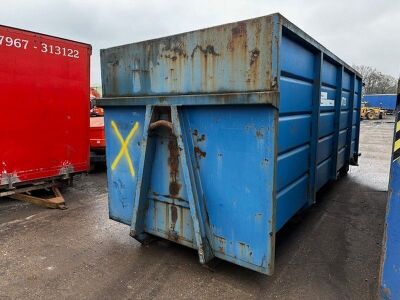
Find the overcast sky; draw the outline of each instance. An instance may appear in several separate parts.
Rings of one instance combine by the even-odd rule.
[[[349,64],[370,65],[385,73],[398,77],[400,73],[400,0],[308,0],[230,0],[226,1],[210,0],[170,0],[166,1],[156,0],[46,0],[0,0],[0,24],[12,26],[89,43],[93,46],[91,80],[93,85],[99,85],[101,81],[100,74],[99,49],[168,35],[279,12]]]

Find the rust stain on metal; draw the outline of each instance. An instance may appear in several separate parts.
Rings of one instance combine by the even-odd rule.
[[[206,152],[203,151],[197,146],[194,147],[194,152],[201,158],[205,158],[206,156]]]
[[[245,23],[240,22],[236,27],[232,28],[232,38],[228,40],[227,50],[232,53],[231,58],[232,59],[239,57],[241,58],[245,57],[244,51],[245,52],[247,52],[247,28]],[[232,61],[233,65],[236,62]]]
[[[197,138],[197,142],[201,142],[205,141],[205,137],[206,138],[204,134],[201,135],[201,136]]]
[[[187,55],[185,51],[185,44],[181,41],[175,41],[168,39],[167,38],[166,43],[162,49],[162,53],[164,53],[160,55],[161,59],[163,57],[167,59],[171,59],[173,63],[174,63],[181,59],[182,58],[187,58]],[[180,69],[180,67],[177,68]]]
[[[387,299],[391,299],[391,290],[388,288],[386,287],[382,289],[383,292]]]
[[[230,59],[230,64],[235,65],[239,61],[243,63],[247,61],[246,74],[246,84],[249,89],[254,89],[260,86],[261,72],[269,72],[267,70],[259,68],[262,63],[261,59],[262,39],[262,26],[258,23],[254,24],[256,31],[252,30],[253,24],[248,28],[249,25],[244,22],[239,22],[236,26],[232,28],[232,35],[228,41],[227,48]],[[253,40],[255,42],[250,50],[248,44],[249,40]],[[251,37],[248,36],[248,30],[253,33]]]
[[[217,236],[215,236],[216,241],[219,243],[218,250],[219,248],[219,253],[220,251],[223,255],[225,252],[226,241],[223,237]]]
[[[198,50],[206,56],[210,55],[215,56],[219,56],[220,54],[216,52],[214,46],[212,45],[208,45],[204,48],[200,45],[196,45],[192,52],[191,57],[192,59],[194,56],[196,51]]]
[[[256,137],[259,138],[263,138],[264,136],[264,131],[262,129],[258,129],[257,131],[256,129]]]
[[[206,138],[205,134],[201,134],[201,136],[198,132],[197,129],[195,129],[192,134],[195,138],[195,139],[197,142],[201,142],[205,141]]]
[[[248,75],[247,82],[251,85],[249,86],[253,87],[257,86],[259,78],[259,72],[260,74],[258,58],[260,57],[260,50],[257,48],[255,48],[249,52],[250,58],[250,62],[249,64],[250,68],[248,71]]]
[[[176,222],[178,217],[177,208],[175,205],[171,205],[170,207],[171,215],[171,223],[174,225],[171,225],[172,229],[174,229]]]
[[[250,66],[254,64],[259,56],[260,54],[260,50],[258,48],[254,48],[254,49],[250,51]]]
[[[200,69],[202,90],[215,90],[217,81],[215,77],[216,73],[217,73],[216,69],[218,58],[221,55],[217,51],[214,45],[209,45],[203,46],[198,44],[194,47],[192,51],[191,56],[192,67],[196,69],[195,61],[200,60],[201,69]],[[195,79],[192,77],[193,81]]]
[[[261,165],[264,167],[268,165],[268,160],[269,159],[265,158],[261,161]]]
[[[179,193],[181,188],[181,184],[178,182],[179,174],[179,149],[176,138],[177,137],[171,136],[170,140],[168,144],[169,154],[168,162],[170,174],[170,178],[169,191],[171,197],[175,197],[180,194]]]
[[[182,41],[176,42],[176,43],[173,47],[172,45],[172,41],[169,39],[167,39],[167,43],[166,44],[163,48],[162,50],[163,52],[165,51],[172,52],[177,55],[186,57],[187,56],[185,50],[184,51],[185,45]]]
[[[252,260],[252,256],[253,252],[249,245],[243,242],[238,242],[239,246],[240,255],[242,258],[246,258],[250,260]]]
[[[174,205],[170,205],[169,208],[169,216],[168,213],[168,209],[166,209],[167,216],[167,220],[169,220],[169,229],[167,233],[169,239],[176,242],[180,240],[180,238],[179,234],[175,229],[178,218],[178,207]]]
[[[261,213],[257,213],[256,212],[255,217],[257,220],[262,220],[263,216],[263,214]]]
[[[247,35],[247,30],[246,23],[244,22],[239,22],[237,26],[233,28],[232,29],[232,36],[235,37],[241,37],[245,35]]]

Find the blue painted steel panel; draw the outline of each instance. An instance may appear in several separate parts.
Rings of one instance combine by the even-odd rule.
[[[353,106],[354,109],[360,109],[361,105],[361,101],[359,101],[360,95],[359,97],[359,93],[356,92],[355,95],[355,97],[357,101],[354,101]]]
[[[262,107],[251,106],[241,107],[223,106],[219,107],[185,107],[182,118],[187,118],[184,130],[187,136],[193,136],[193,146],[199,148],[197,161],[204,198],[208,214],[208,221],[214,237],[212,241],[226,244],[225,248],[220,245],[214,248],[214,253],[218,252],[222,255],[229,256],[231,260],[242,261],[266,268],[265,255],[270,256],[268,242],[258,243],[259,236],[268,236],[273,230],[269,223],[273,217],[272,192],[274,187],[269,178],[274,176],[274,134],[275,130],[274,121],[274,108],[266,106]],[[236,172],[240,172],[242,176],[237,176]],[[192,134],[197,131],[196,135]]]
[[[355,151],[356,148],[355,145],[356,147],[356,143],[357,142],[353,141],[351,143],[351,151],[352,153],[356,153],[356,149]]]
[[[317,190],[318,190],[330,180],[332,165],[332,160],[333,159],[329,158],[317,166]]]
[[[129,145],[127,150],[132,159],[133,165],[138,165],[141,153],[139,143],[143,134],[142,130],[144,121],[144,117],[145,107],[137,107],[134,112],[118,107],[111,107],[106,109],[105,120],[105,133],[107,137],[106,143],[111,146],[106,147],[106,156],[110,158],[117,156],[121,147],[118,147],[119,143],[118,137],[111,125],[111,121],[114,121],[119,131],[123,137],[127,136],[137,121],[139,125],[137,132]],[[131,176],[128,164],[121,164],[117,172],[107,172],[109,188],[109,213],[111,219],[127,224],[130,224],[132,218],[133,204],[133,200],[131,196],[135,193],[137,178]],[[111,170],[111,161],[107,158],[107,169]]]
[[[391,164],[388,192],[388,199],[386,211],[385,230],[383,241],[382,255],[380,273],[380,294],[381,298],[386,300],[393,299],[400,299],[400,229],[399,231],[400,225],[400,80],[399,80],[397,100],[397,106],[395,110],[396,120],[394,128],[394,133]]]
[[[343,165],[344,167],[345,161],[345,148],[341,148],[343,149],[339,150],[338,154],[337,165],[337,169],[340,169]]]
[[[357,164],[357,162],[359,151],[359,142],[360,126],[360,122],[357,120],[360,120],[361,106],[362,85],[362,80],[359,79],[361,78],[356,77],[355,92],[355,97],[353,102],[353,106],[356,111],[357,111],[356,118],[357,122],[356,126],[355,141],[351,143],[351,152],[353,155],[352,162],[356,164]]]
[[[312,108],[312,103],[313,85],[308,82],[288,77],[281,76],[280,81],[281,88],[280,103],[280,114],[297,113],[306,112],[310,112]]]
[[[349,109],[350,99],[350,94],[347,92],[343,91],[342,93],[341,104],[341,110],[347,110]]]
[[[276,212],[277,210],[276,221],[276,230],[281,229],[284,224],[300,209],[308,204],[307,196],[308,192],[309,178],[307,174],[302,177],[293,183],[288,186],[277,194],[277,205]]]
[[[343,81],[342,85],[343,89],[347,90],[348,91],[352,90],[351,89],[351,74],[349,74],[346,70],[343,74]]]
[[[326,136],[330,134],[334,131],[334,121],[335,117],[334,112],[328,112],[326,113],[321,113],[319,119],[319,138],[321,138]]]
[[[214,256],[266,274],[272,274],[274,266],[275,234],[298,211],[314,202],[316,192],[329,181],[336,178],[339,164],[346,171],[350,160],[346,151],[353,156],[358,147],[359,120],[347,111],[353,106],[352,97],[358,102],[361,89],[354,91],[354,86],[361,88],[360,76],[346,64],[280,15],[274,15],[158,39],[102,50],[101,55],[104,98],[98,102],[105,107],[105,118],[110,218],[131,226],[131,235],[144,244],[154,236],[165,238],[197,250],[200,262],[205,264]],[[346,128],[351,128],[351,122],[356,122],[350,137]]]
[[[348,123],[348,111],[341,111],[340,120],[340,130],[347,128],[349,124]]]
[[[335,65],[331,63],[326,60],[323,61],[322,74],[322,83],[328,84],[332,86],[337,86],[337,75],[338,69]]]
[[[356,139],[357,133],[357,127],[356,126],[352,126],[352,138],[350,139],[355,140]]]
[[[292,149],[297,146],[301,146],[310,141],[310,129],[311,115],[296,115],[294,116],[287,116],[279,118],[279,130],[280,134],[279,137],[278,150],[278,154]]]
[[[382,299],[400,299],[400,260],[399,256],[400,250],[400,219],[399,215],[400,207],[399,189],[400,183],[400,162],[398,159],[392,162],[391,169],[387,208],[386,214],[385,231],[383,249],[383,263],[381,267],[381,281],[380,292]]]
[[[338,146],[338,150],[339,149],[343,148],[346,144],[346,138],[347,130],[345,129],[339,132]]]
[[[358,122],[358,112],[357,110],[353,110],[352,125],[356,125]]]
[[[306,146],[298,147],[291,151],[278,156],[277,165],[278,174],[277,175],[277,190],[278,192],[291,183],[296,180],[307,172],[309,168],[309,163],[310,149],[309,145],[304,145]]]
[[[319,140],[317,154],[317,163],[319,163],[326,159],[332,155],[333,147],[333,135],[329,135]]]
[[[283,35],[281,42],[281,71],[285,72],[302,77],[308,79],[314,79],[314,54],[303,46],[290,39]]]

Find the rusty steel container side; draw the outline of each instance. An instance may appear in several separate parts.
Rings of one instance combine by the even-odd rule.
[[[69,178],[71,174],[87,171],[89,166],[89,72],[91,49],[90,45],[46,35],[0,25],[0,87],[1,93],[0,100],[1,110],[0,127],[2,131],[0,142],[0,189],[8,189],[46,179]]]
[[[102,77],[104,97],[97,102],[105,108],[106,149],[108,173],[110,218],[131,226],[131,236],[144,243],[157,236],[197,249],[202,264],[215,257],[267,274],[273,274],[275,249],[275,233],[299,210],[315,202],[316,192],[328,182],[347,172],[350,163],[357,164],[358,155],[359,115],[361,93],[361,76],[349,66],[279,14],[268,16],[147,41],[101,50]]]
[[[255,19],[240,23],[236,23],[185,33],[179,35],[101,50],[103,92],[108,97],[181,94],[214,93],[253,91],[276,90],[277,86],[277,72],[273,72],[272,49],[272,35],[267,33],[272,31],[272,23],[264,19]],[[259,55],[262,48],[263,54]]]

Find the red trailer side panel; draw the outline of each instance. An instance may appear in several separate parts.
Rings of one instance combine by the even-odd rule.
[[[73,173],[87,171],[89,166],[89,73],[91,49],[90,45],[4,26],[0,26],[0,133],[0,187],[17,183],[33,181],[46,178],[63,176]]]
[[[91,117],[90,120],[90,148],[93,150],[104,150],[105,148],[105,143],[104,122],[104,117],[102,116],[98,116],[96,117]]]

